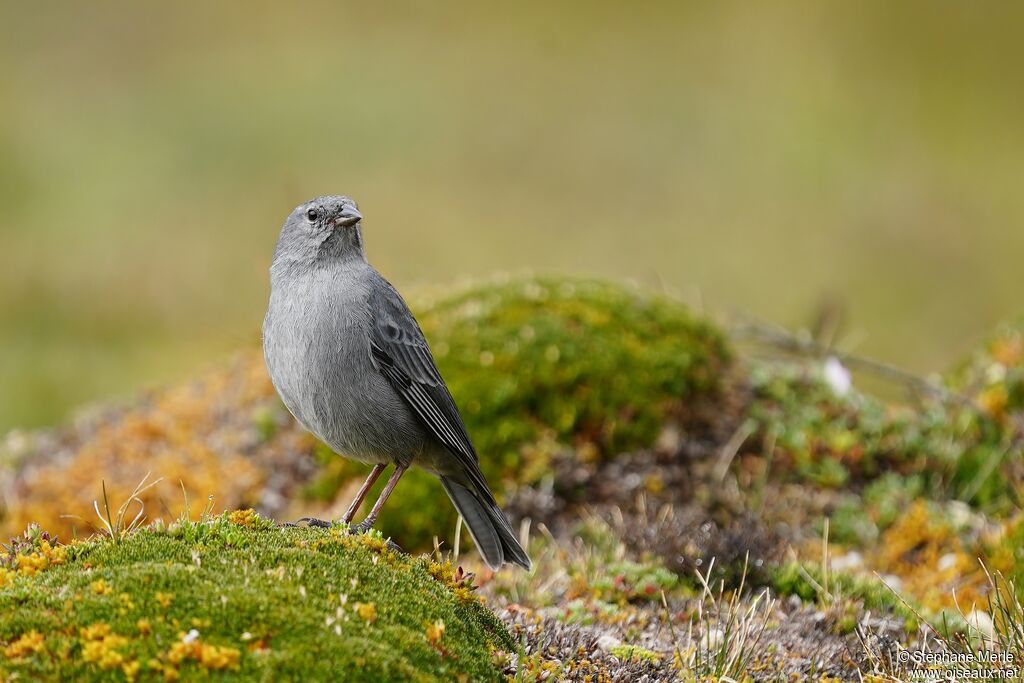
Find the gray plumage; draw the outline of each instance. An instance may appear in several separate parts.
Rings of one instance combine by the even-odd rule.
[[[373,465],[419,466],[439,476],[442,486],[465,521],[482,556],[493,569],[508,561],[529,568],[531,562],[494,498],[481,471],[477,455],[456,406],[436,366],[421,329],[396,289],[367,262],[363,248],[361,218],[355,203],[347,197],[327,195],[296,207],[283,225],[271,265],[271,295],[263,330],[264,353],[271,380],[291,414],[306,428],[340,454]]]

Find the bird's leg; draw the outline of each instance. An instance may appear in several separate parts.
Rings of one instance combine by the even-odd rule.
[[[364,501],[369,491],[386,467],[386,464],[376,464],[352,501],[349,507],[341,519],[345,524],[349,524],[356,513]]]
[[[364,533],[372,527],[376,520],[384,504],[393,491],[402,476],[409,466],[405,464],[398,464],[395,469],[367,517],[352,529],[358,533]]]
[[[347,526],[350,523],[352,518],[363,502],[367,494],[387,465],[383,464],[379,464],[374,467],[356,495],[345,514],[343,515],[342,520]],[[329,528],[333,525],[330,522],[310,517],[304,517],[299,519],[297,523],[286,523],[284,526],[296,527],[298,523],[305,522],[308,526],[320,528]]]

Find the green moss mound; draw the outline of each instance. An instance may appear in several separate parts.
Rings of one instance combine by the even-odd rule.
[[[495,490],[506,480],[531,484],[548,472],[548,457],[563,444],[572,445],[598,459],[630,450],[650,446],[668,422],[699,429],[701,409],[717,398],[733,354],[722,332],[675,300],[636,287],[593,280],[558,278],[519,278],[472,287],[414,308],[480,455],[484,471]],[[427,474],[412,472],[398,488],[402,504],[386,507],[381,524],[382,529],[402,529],[401,543],[426,545],[434,535],[448,535],[457,518],[437,483]],[[324,452],[325,475],[310,491],[317,497],[333,498],[341,484],[365,470]]]
[[[251,514],[235,513],[199,522],[181,522],[168,529],[139,530],[118,544],[105,540],[55,547],[37,537],[25,539],[0,572],[0,678],[34,680],[187,680],[203,677],[237,680],[347,680],[482,681],[501,679],[492,661],[492,651],[513,646],[505,629],[467,587],[454,579],[451,567],[392,553],[378,536],[347,536],[339,530],[278,529]]]

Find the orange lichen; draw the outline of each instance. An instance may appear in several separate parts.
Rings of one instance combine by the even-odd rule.
[[[1024,364],[1024,336],[1018,334],[1009,334],[995,340],[991,345],[990,353],[995,360],[1004,366],[1009,367]]]
[[[901,591],[916,597],[926,607],[933,610],[955,607],[954,597],[968,605],[980,598],[979,590],[984,582],[984,576],[973,554],[966,552],[960,539],[948,521],[931,511],[926,501],[918,499],[883,535],[872,563],[881,573],[895,575],[901,582]]]
[[[166,511],[172,516],[180,515],[185,505],[182,486],[194,500],[215,493],[219,502],[232,509],[255,499],[268,470],[268,451],[282,448],[281,443],[270,444],[261,435],[252,415],[277,401],[259,355],[250,352],[196,380],[150,394],[125,412],[109,411],[75,427],[62,438],[70,456],[59,460],[30,456],[4,504],[8,514],[0,520],[0,534],[12,534],[34,521],[63,538],[100,525],[93,512],[93,501],[101,496],[100,481],[104,480],[111,504],[124,500],[147,473],[164,480],[140,496],[146,511]],[[270,438],[294,444],[297,435],[293,429]]]

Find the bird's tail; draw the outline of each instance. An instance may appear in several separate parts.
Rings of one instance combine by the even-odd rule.
[[[495,503],[482,500],[469,489],[449,478],[441,477],[441,483],[457,510],[464,520],[479,551],[490,568],[497,570],[506,562],[517,564],[528,570],[531,566],[531,560],[516,537],[505,515]]]

